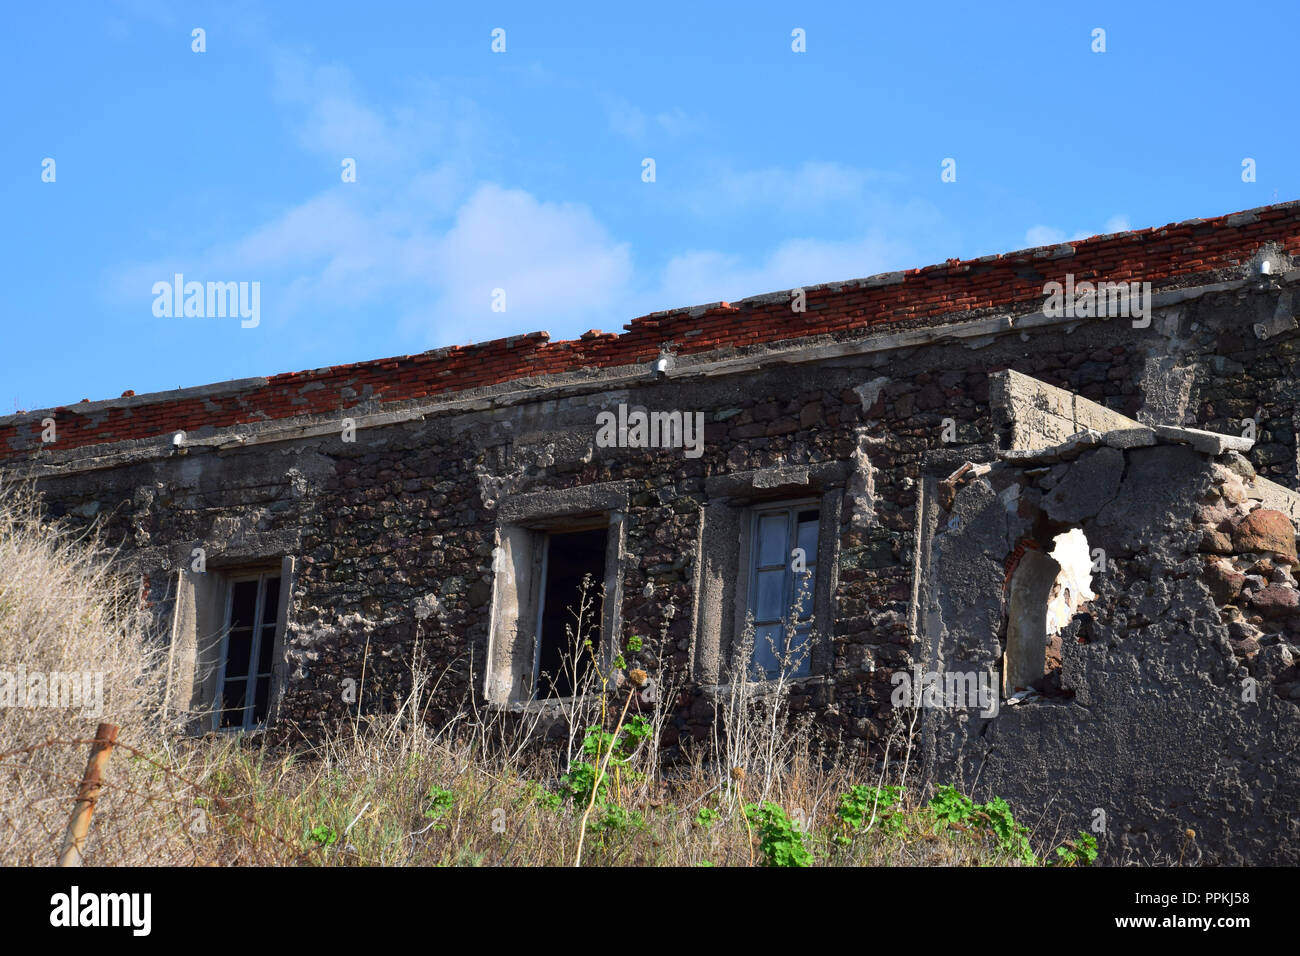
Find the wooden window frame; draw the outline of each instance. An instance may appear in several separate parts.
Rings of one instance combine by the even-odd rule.
[[[229,733],[250,732],[265,728],[273,712],[276,686],[274,647],[270,670],[264,674],[257,669],[264,633],[269,626],[273,629],[272,642],[281,629],[278,606],[269,625],[264,619],[265,604],[268,580],[272,578],[279,580],[281,589],[286,585],[281,571],[262,570],[227,575],[222,640],[218,659],[220,665],[213,703],[215,728],[218,732]],[[245,676],[245,701],[242,721],[237,725],[224,726],[224,692],[229,662],[229,642],[235,585],[256,580],[257,587],[248,665],[248,672]],[[254,720],[256,708],[256,683],[264,678],[268,679],[266,717],[260,722]]]

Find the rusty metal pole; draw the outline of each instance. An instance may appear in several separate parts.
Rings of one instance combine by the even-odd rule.
[[[78,791],[77,801],[70,817],[58,863],[60,867],[80,866],[83,858],[82,854],[93,813],[102,788],[102,771],[112,750],[119,730],[118,726],[102,722],[97,728],[95,741],[92,747],[86,769]]]

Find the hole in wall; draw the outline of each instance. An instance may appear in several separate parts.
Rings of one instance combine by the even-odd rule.
[[[1082,530],[1074,528],[1053,535],[1049,552],[1027,541],[1017,548],[1018,559],[1009,576],[1006,604],[1006,625],[1002,672],[1002,691],[1005,697],[1030,688],[1048,694],[1060,688],[1061,652],[1061,632],[1084,605],[1096,596],[1091,589],[1092,560],[1089,545]]]

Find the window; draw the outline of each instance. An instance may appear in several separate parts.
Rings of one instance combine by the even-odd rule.
[[[782,506],[754,510],[751,535],[748,613],[753,618],[754,632],[753,657],[756,667],[771,679],[784,671],[787,677],[807,676],[810,666],[810,640],[814,616],[814,603],[820,512],[816,507]]]
[[[600,649],[602,610],[601,588],[605,578],[605,560],[608,541],[608,528],[603,526],[596,529],[566,533],[554,532],[546,535],[534,662],[533,685],[539,698],[572,696],[583,684]],[[592,641],[590,649],[581,644],[584,639]],[[584,578],[588,579],[588,588],[583,589]]]
[[[296,579],[296,560],[291,556],[269,557],[275,550],[272,541],[242,541],[240,551],[227,546],[208,555],[205,568],[196,569],[187,563],[176,569],[163,710],[190,733],[198,734],[258,727],[274,723],[289,680],[286,632],[293,613],[292,602]]]
[[[227,595],[224,632],[219,659],[220,666],[215,697],[218,711],[217,727],[224,730],[251,730],[265,724],[271,700],[281,578],[279,574],[261,573],[230,577]]]
[[[704,480],[705,501],[699,531],[691,643],[693,677],[704,687],[716,690],[730,685],[737,669],[753,672],[757,655],[765,673],[777,670],[765,637],[754,652],[755,636],[747,621],[767,625],[766,636],[777,635],[779,649],[786,643],[779,623],[805,589],[808,594],[794,620],[799,666],[785,674],[802,678],[828,677],[833,669],[834,598],[838,587],[837,551],[845,503],[852,499],[845,485],[852,471],[847,463],[840,461],[804,466],[783,466],[713,475]],[[803,539],[801,556],[794,553]],[[760,608],[760,583],[765,589]]]
[[[594,662],[608,668],[612,652],[620,643],[625,530],[629,485],[621,481],[523,493],[504,497],[497,507],[499,521],[492,561],[493,587],[483,693],[492,705],[523,709],[536,703],[541,711],[551,710],[548,700],[569,697],[579,692]],[[579,611],[581,583],[588,574],[591,580],[583,613],[582,634],[592,642],[592,648],[577,648],[565,628],[577,629],[577,622],[570,610]]]

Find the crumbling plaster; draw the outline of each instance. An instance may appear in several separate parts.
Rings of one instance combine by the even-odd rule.
[[[1000,627],[1006,612],[1004,559],[1046,519],[1080,528],[1091,546],[1101,549],[1102,572],[1092,577],[1096,595],[1062,633],[1059,692],[1004,703],[998,716],[989,719],[972,710],[926,710],[924,735],[927,780],[959,783],[1029,809],[1047,826],[1102,833],[1106,859],[1296,863],[1300,849],[1300,821],[1294,811],[1300,791],[1300,677],[1293,664],[1300,641],[1300,617],[1295,614],[1294,526],[1262,502],[1296,504],[1296,494],[1257,477],[1240,451],[1209,444],[1202,434],[1170,428],[1144,429],[1134,423],[1106,434],[1086,432],[1056,446],[1003,452],[998,461],[955,491],[951,510],[937,515],[924,588],[927,668],[943,671],[994,671],[1003,649]],[[1275,592],[1263,600],[1264,588],[1214,596],[1208,577],[1207,533],[1227,518],[1224,502],[1235,504],[1235,527],[1274,514],[1215,550],[1242,553],[1248,548],[1290,549],[1269,566]],[[930,469],[936,481],[953,463],[938,458]],[[1267,555],[1245,553],[1238,563],[1250,564]]]
[[[286,712],[308,734],[343,713],[339,684],[367,667],[362,709],[382,709],[402,697],[417,640],[441,674],[429,717],[446,721],[487,688],[502,530],[519,525],[510,508],[613,483],[627,488],[619,612],[623,631],[648,638],[635,664],[672,667],[688,677],[664,738],[671,748],[711,735],[715,716],[703,688],[720,670],[742,540],[737,508],[775,494],[823,501],[825,608],[813,679],[792,689],[792,708],[811,715],[829,744],[878,748],[898,720],[890,702],[890,673],[916,665],[998,668],[1006,561],[1037,519],[1078,526],[1117,566],[1096,579],[1097,599],[1063,632],[1061,685],[1075,696],[1018,703],[987,723],[967,715],[925,714],[923,751],[931,780],[951,773],[1011,800],[1018,813],[1063,811],[1082,829],[1098,806],[1110,813],[1113,852],[1174,853],[1180,820],[1196,818],[1199,851],[1225,861],[1279,859],[1271,845],[1295,839],[1294,703],[1278,695],[1289,638],[1240,653],[1209,590],[1190,505],[1227,481],[1214,467],[1251,468],[1250,500],[1295,517],[1298,353],[1290,288],[1299,275],[1281,271],[1160,292],[1149,329],[1114,320],[1055,320],[1038,313],[962,318],[931,327],[722,350],[675,360],[663,374],[645,366],[571,374],[386,408],[366,404],[328,415],[194,432],[183,446],[150,440],[49,452],[5,467],[8,476],[36,478],[52,512],[80,525],[96,519],[148,578],[160,619],[170,619],[170,576],[202,545],[213,567],[291,554],[300,562],[288,610]],[[661,450],[596,448],[595,413],[620,403],[705,413],[705,454],[695,461]],[[1273,675],[1252,712],[1229,700],[1243,668]],[[1070,393],[1022,400],[1005,392],[1011,371]],[[946,491],[943,482],[966,461],[987,469]],[[357,423],[355,443],[340,439],[344,415]],[[1246,416],[1257,421],[1256,440],[1239,439]],[[1246,822],[1229,832],[1232,806]]]

